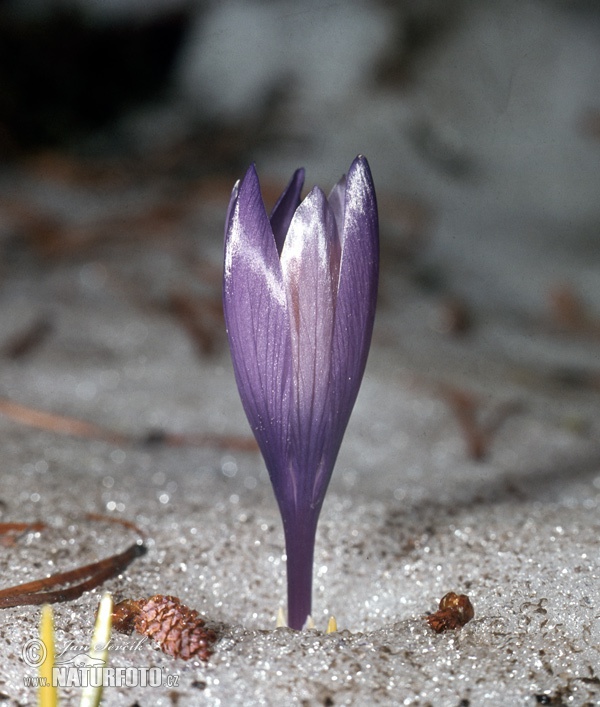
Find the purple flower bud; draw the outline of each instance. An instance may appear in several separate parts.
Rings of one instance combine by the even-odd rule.
[[[372,334],[378,283],[378,220],[375,193],[367,160],[360,155],[327,198],[317,186],[300,202],[305,171],[298,169],[268,218],[254,165],[234,188],[229,206],[225,231],[224,310],[235,375],[243,406],[264,458],[283,519],[287,558],[288,590],[288,624],[300,630],[311,610],[312,569],[315,537],[318,518],[342,439],[361,383]]]

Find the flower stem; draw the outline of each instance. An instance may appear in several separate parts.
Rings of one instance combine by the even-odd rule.
[[[292,520],[284,518],[284,528],[287,562],[288,614],[288,626],[299,631],[304,627],[307,617],[311,614],[312,594],[312,581],[314,550],[316,531],[319,514],[312,509],[308,512],[299,513]]]

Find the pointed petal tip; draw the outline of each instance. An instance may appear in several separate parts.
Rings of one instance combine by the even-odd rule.
[[[257,171],[254,162],[248,168],[242,178],[237,180],[233,188],[230,202],[229,211],[232,211],[236,201],[248,199],[252,199],[257,193],[260,197],[260,185]]]
[[[378,221],[377,214],[377,202],[374,184],[369,164],[365,156],[359,155],[353,162],[348,171],[346,179],[346,200],[352,200],[363,205],[363,207],[371,211],[371,224],[375,235],[377,228]]]
[[[252,183],[258,183],[259,180],[255,162],[252,162],[247,169],[245,174],[240,183],[239,189],[243,188],[245,184]]]
[[[363,154],[359,154],[353,161],[348,171],[348,178],[353,173],[358,171],[365,175],[369,181],[372,181],[371,172],[368,160]]]
[[[237,220],[244,223],[253,218],[259,218],[259,212],[264,211],[264,207],[257,170],[253,162],[248,168],[243,178],[235,183],[230,200],[226,220],[226,236],[232,225],[234,220],[234,215],[237,206],[238,213]],[[262,220],[262,212],[259,219]],[[263,217],[266,219],[266,212]]]
[[[257,192],[260,197],[260,186],[255,165],[253,162],[248,168],[243,178],[236,181],[232,190],[229,203],[227,210],[225,224],[225,240],[227,244],[236,205],[239,203],[240,199],[246,202],[254,197]]]
[[[327,201],[327,197],[322,189],[316,184],[310,191],[304,199],[302,203],[305,204],[310,204],[321,205]]]
[[[291,191],[295,198],[299,203],[300,200],[300,196],[305,180],[305,167],[300,167],[294,171],[291,179],[282,196],[283,197],[287,191]]]
[[[276,242],[278,253],[281,254],[287,233],[293,216],[301,201],[301,192],[304,185],[304,168],[299,168],[294,173],[289,183],[280,196],[271,213],[269,218]]]

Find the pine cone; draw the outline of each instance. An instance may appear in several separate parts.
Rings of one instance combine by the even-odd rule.
[[[195,657],[207,661],[212,653],[212,646],[217,637],[214,631],[205,628],[205,623],[196,610],[183,605],[176,596],[155,595],[146,600],[126,600],[115,605],[113,617],[115,629],[127,631],[133,628],[139,633],[154,639],[165,653],[186,660]]]
[[[467,595],[458,595],[453,592],[449,592],[440,600],[438,612],[425,617],[432,629],[438,633],[459,628],[463,626],[474,617],[474,609]]]

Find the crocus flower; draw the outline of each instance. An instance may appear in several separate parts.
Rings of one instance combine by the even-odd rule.
[[[316,528],[325,493],[362,378],[372,334],[378,283],[378,221],[375,193],[367,160],[359,155],[328,197],[317,186],[301,201],[304,170],[297,170],[268,218],[254,165],[233,189],[225,229],[224,312],[235,375],[242,403],[266,464],[283,520],[287,559],[288,597],[288,625],[300,630],[311,611],[312,569]]]

